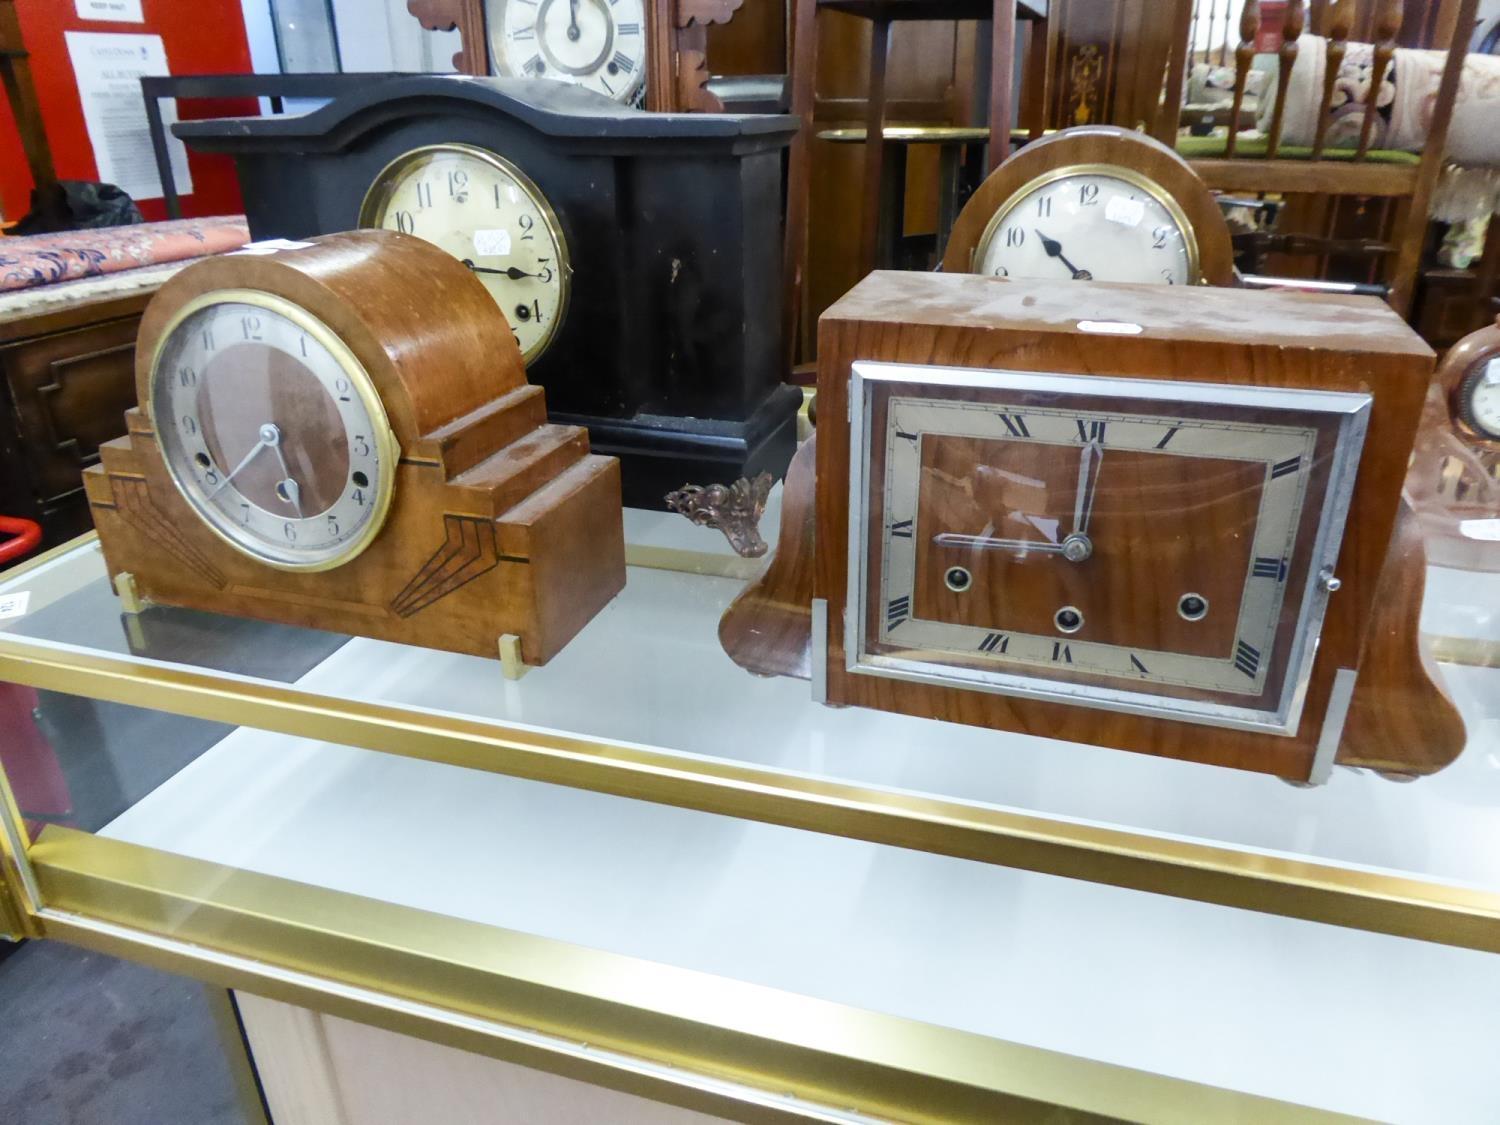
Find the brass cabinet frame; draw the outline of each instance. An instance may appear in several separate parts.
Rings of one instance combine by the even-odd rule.
[[[998,1120],[1311,1121],[1352,1120],[1340,1115],[969,1033],[245,871],[53,826],[46,828],[28,853],[46,902],[37,918],[43,935],[246,991],[678,1106],[746,1121],[846,1121],[873,1118],[916,1122]]]
[[[0,634],[0,679],[51,690],[613,795],[1219,905],[1485,951],[1500,953],[1500,893],[1191,841],[906,793],[719,760],[691,759],[673,752],[317,694],[290,687],[124,657],[49,649]],[[85,536],[26,565],[35,566],[92,538]]]
[[[208,981],[656,1100],[740,1120],[1032,1120],[1091,1120],[1104,1116],[1159,1120],[1348,1120],[1318,1110],[910,1020],[200,861],[51,825],[30,842],[0,770],[0,925],[114,954]],[[1099,883],[1500,953],[1500,895],[973,805],[592,740],[320,696],[288,687],[119,657],[51,650],[0,634],[0,680],[616,795]],[[84,536],[27,564],[36,567],[88,541]]]

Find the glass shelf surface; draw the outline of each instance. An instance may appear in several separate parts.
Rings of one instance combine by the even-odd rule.
[[[1054,818],[1412,877],[1494,893],[1500,886],[1500,669],[1446,664],[1438,666],[1468,725],[1469,747],[1456,763],[1436,775],[1403,785],[1368,772],[1337,768],[1328,784],[1302,789],[1264,775],[814,702],[804,680],[756,677],[733,665],[717,643],[718,618],[743,585],[742,579],[642,566],[630,566],[626,589],[549,664],[509,682],[496,661],[163,607],[125,616],[109,586],[98,545],[86,542],[27,572],[0,581],[0,596],[27,591],[28,612],[0,622],[0,641],[21,654],[122,656],[145,670],[183,667],[294,687],[333,700],[387,705],[438,724],[478,720],[503,737],[518,730],[562,733],[607,743],[661,748],[689,775],[706,763],[729,762],[766,771],[768,777],[807,777]],[[1428,632],[1500,643],[1500,578],[1433,570],[1423,620]],[[716,535],[673,516],[631,511],[628,540],[726,570],[744,567]],[[774,511],[765,531],[774,543]]]
[[[242,728],[223,734],[172,776],[99,829],[101,836],[241,869],[932,1024],[1288,1102],[1381,1120],[1453,1124],[1494,1121],[1500,1112],[1491,1054],[1500,1023],[1500,957],[1074,881]],[[123,750],[151,736],[150,715],[116,707],[110,718]]]

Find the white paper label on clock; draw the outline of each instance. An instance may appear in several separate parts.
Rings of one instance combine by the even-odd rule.
[[[1145,216],[1146,206],[1142,200],[1117,195],[1109,198],[1106,203],[1105,212],[1106,219],[1129,227],[1136,227]]]
[[[1500,519],[1491,518],[1489,519],[1473,519],[1461,521],[1459,527],[1460,533],[1467,538],[1486,541],[1500,541]]]
[[[276,238],[247,243],[240,250],[233,252],[240,254],[260,255],[273,253],[284,250],[294,250],[312,247],[313,243]]]
[[[0,596],[0,620],[22,616],[27,612],[30,595],[30,591],[21,591],[10,595]]]
[[[1098,334],[1115,335],[1137,335],[1143,333],[1143,327],[1139,324],[1132,322],[1092,320],[1081,320],[1077,322],[1077,327],[1080,331]]]
[[[476,229],[473,234],[474,252],[481,256],[508,256],[512,249],[511,233],[506,229]]]

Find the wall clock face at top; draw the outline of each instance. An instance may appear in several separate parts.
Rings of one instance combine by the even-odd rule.
[[[858,362],[853,366],[849,551],[848,670],[1288,735],[1296,729],[1372,400],[1365,394]]]
[[[1192,285],[1199,277],[1198,250],[1191,225],[1173,199],[1145,177],[1124,168],[1101,166],[1074,166],[1051,171],[1022,188],[991,218],[974,252],[974,272],[995,276],[1028,277]]]
[[[359,226],[397,230],[432,242],[463,262],[483,283],[504,314],[528,364],[544,352],[566,316],[571,279],[567,242],[555,213],[537,186],[515,165],[494,153],[467,144],[440,144],[413,149],[397,158],[377,175],[361,204]]]
[[[506,76],[548,79],[581,85],[624,104],[634,101],[644,84],[647,46],[643,0],[486,0],[486,21],[495,73]]]
[[[221,538],[258,561],[281,569],[322,570],[348,562],[366,547],[382,525],[392,495],[397,449],[383,406],[367,374],[343,342],[309,312],[282,298],[249,289],[211,291],[185,305],[167,328],[150,362],[149,409],[170,478],[198,515]]]

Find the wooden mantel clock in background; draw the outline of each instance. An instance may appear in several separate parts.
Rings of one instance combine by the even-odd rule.
[[[745,0],[551,0],[408,0],[408,9],[425,30],[458,30],[462,46],[452,61],[458,73],[549,79],[583,86],[625,104],[641,103],[652,112],[724,112],[723,102],[708,88],[707,27],[728,23]]]
[[[101,446],[101,464],[84,472],[86,489],[110,573],[125,599],[219,612],[538,665],[545,663],[625,585],[619,462],[590,453],[586,430],[547,423],[543,390],[527,384],[518,346],[481,282],[451,256],[421,239],[388,231],[361,231],[217,257],[188,267],[164,285],[144,314],[135,351],[138,406],[127,414],[128,435]]]
[[[876,272],[826,311],[820,323],[816,490],[801,453],[789,472],[778,555],[768,572],[724,615],[719,636],[732,657],[752,671],[810,676],[826,701],[1270,773],[1296,781],[1323,780],[1335,762],[1409,777],[1439,770],[1463,750],[1464,725],[1420,655],[1417,629],[1425,567],[1408,519],[1398,523],[1402,483],[1434,355],[1388,307],[1377,300],[1185,286],[1169,295],[1158,285]],[[805,665],[797,657],[798,626],[786,607],[811,605]]]
[[[1232,248],[1227,222],[1207,185],[1180,155],[1148,136],[1112,125],[1072,127],[1024,146],[993,171],[968,200],[954,224],[943,258],[943,271],[1005,277],[1227,286],[1235,284]]]

